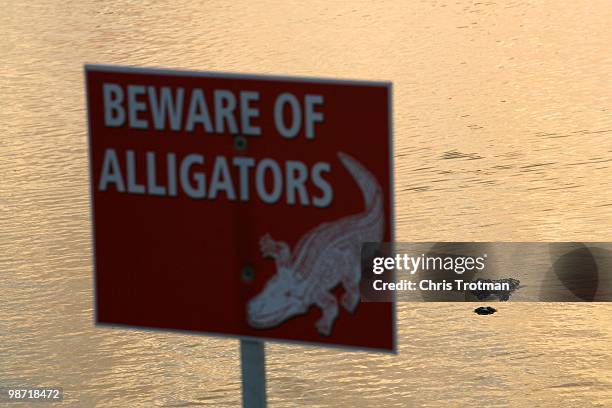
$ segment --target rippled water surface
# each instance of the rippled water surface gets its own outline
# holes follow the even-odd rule
[[[68,406],[232,406],[240,403],[238,342],[204,337],[92,327],[92,270],[86,134],[82,64],[88,62],[209,70],[391,80],[394,86],[397,239],[403,241],[612,241],[612,8],[607,0],[583,2],[557,1],[450,2],[438,1],[178,2],[0,1],[0,384],[63,385]],[[502,304],[494,316],[474,316],[471,304],[400,304],[398,314],[399,356],[389,356],[280,345],[268,345],[268,396],[272,406],[559,406],[563,407],[612,406],[612,304]]]

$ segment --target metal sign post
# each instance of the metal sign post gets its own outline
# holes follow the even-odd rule
[[[240,340],[242,382],[242,399],[244,408],[261,408],[266,407],[265,349],[264,342],[253,340]]]

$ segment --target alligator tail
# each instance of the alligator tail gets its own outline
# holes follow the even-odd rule
[[[374,216],[378,216],[383,212],[382,193],[381,188],[377,180],[363,165],[353,158],[345,153],[341,152],[338,152],[339,159],[357,183],[362,193],[366,209],[366,214],[370,214]]]

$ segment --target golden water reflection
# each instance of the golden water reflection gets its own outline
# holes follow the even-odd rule
[[[65,387],[67,406],[135,406],[236,405],[241,400],[237,342],[194,336],[92,327],[92,274],[88,192],[87,151],[82,65],[87,62],[242,72],[341,77],[394,81],[397,239],[403,241],[610,241],[612,213],[612,43],[609,29],[612,13],[609,1],[571,2],[565,1],[449,2],[435,0],[415,2],[244,1],[174,2],[1,2],[0,124],[0,382]],[[268,346],[269,399],[273,406],[469,406],[612,406],[611,306],[598,304],[516,304],[503,304],[492,318],[477,317],[466,304],[400,304],[398,319],[400,355],[391,356],[277,345]]]

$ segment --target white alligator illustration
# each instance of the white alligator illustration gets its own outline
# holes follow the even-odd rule
[[[302,236],[292,253],[287,243],[273,240],[269,234],[264,235],[259,242],[263,257],[272,257],[275,261],[277,272],[267,283],[263,291],[251,300],[247,307],[248,323],[255,328],[267,328],[276,327],[290,318],[307,312],[311,305],[315,305],[322,310],[322,317],[316,322],[316,328],[321,335],[330,335],[338,313],[337,299],[330,291],[341,283],[345,291],[341,300],[343,307],[350,313],[354,312],[360,300],[359,284],[361,277],[361,245],[365,242],[381,242],[385,228],[382,190],[375,177],[357,161],[345,153],[338,152],[339,159],[352,176],[360,188],[365,202],[365,210],[360,213],[342,218],[333,222],[322,224]]]

